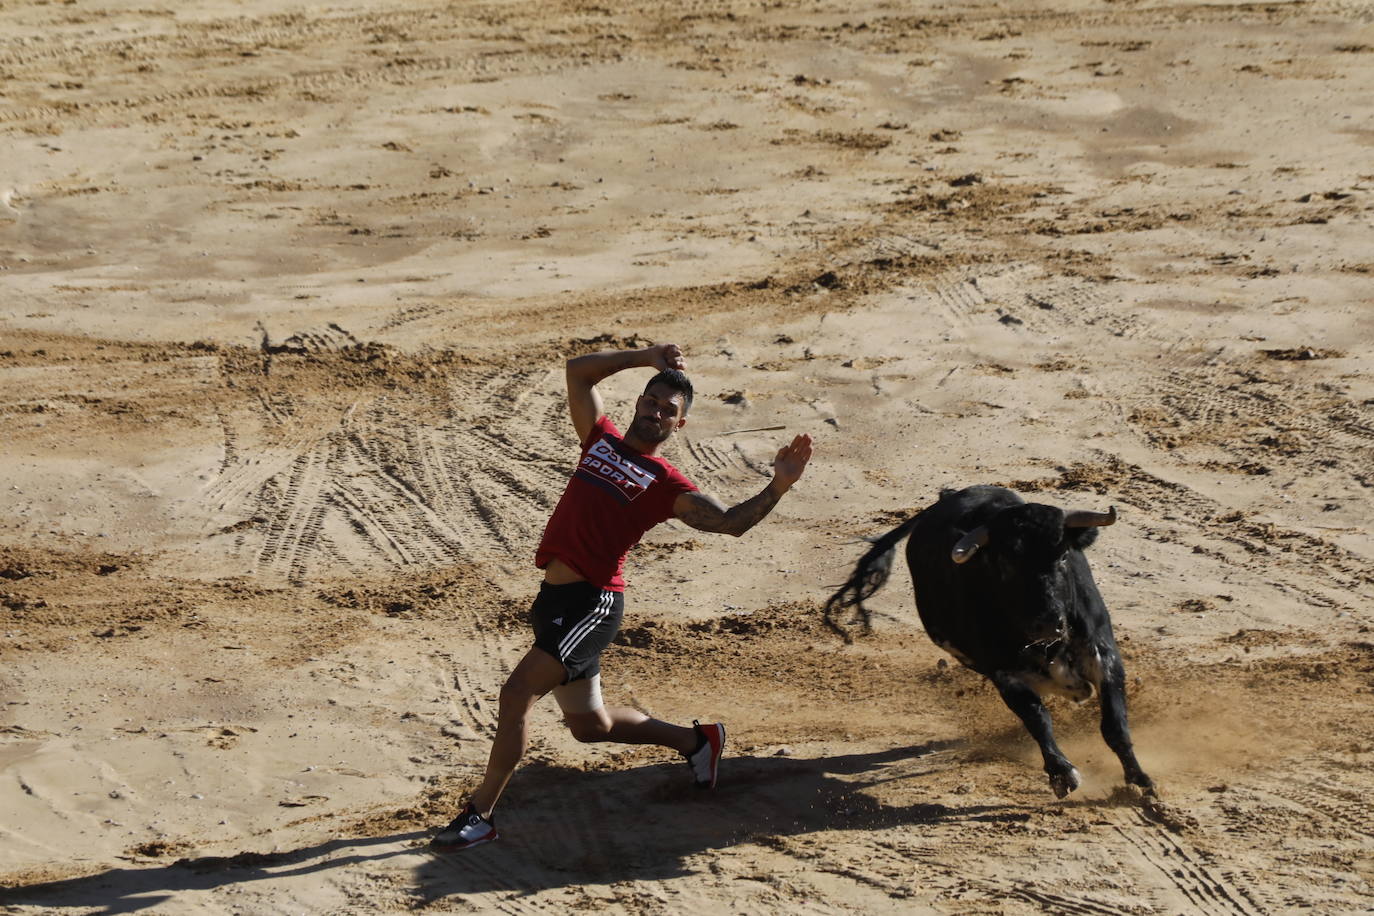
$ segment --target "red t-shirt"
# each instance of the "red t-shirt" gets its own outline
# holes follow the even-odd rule
[[[673,516],[673,505],[678,495],[698,489],[667,460],[638,453],[625,444],[617,427],[604,415],[598,419],[583,445],[580,461],[550,519],[536,553],[535,564],[542,569],[556,557],[593,584],[611,591],[624,591],[623,564],[626,555],[647,530]]]

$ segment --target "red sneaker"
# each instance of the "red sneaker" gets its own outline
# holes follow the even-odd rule
[[[694,777],[696,786],[703,789],[714,788],[716,784],[719,765],[726,739],[726,730],[722,724],[714,724],[702,725],[694,719],[693,726],[699,736],[699,743],[696,750],[685,756]]]

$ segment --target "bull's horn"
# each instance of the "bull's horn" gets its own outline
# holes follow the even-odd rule
[[[1081,510],[1072,511],[1065,514],[1064,527],[1069,528],[1103,527],[1112,525],[1117,521],[1116,508],[1112,505],[1106,513]]]
[[[989,539],[989,534],[986,526],[979,526],[966,534],[956,543],[951,552],[951,560],[957,564],[962,564],[972,557],[977,550],[986,545]]]

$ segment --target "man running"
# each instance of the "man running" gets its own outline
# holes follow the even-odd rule
[[[492,812],[527,747],[528,714],[537,700],[552,691],[572,734],[580,741],[654,744],[675,749],[685,757],[698,788],[714,788],[725,741],[725,726],[718,724],[682,726],[654,719],[631,707],[604,707],[600,689],[600,656],[619,629],[623,611],[624,557],[648,529],[673,517],[698,530],[741,536],[763,519],[802,475],[813,451],[811,437],[803,433],[779,450],[773,462],[774,477],[759,494],[730,508],[697,488],[658,453],[671,436],[685,425],[694,394],[679,346],[662,343],[639,350],[601,352],[573,358],[566,365],[569,412],[582,447],[580,461],[546,527],[534,561],[545,575],[530,613],[535,642],[501,688],[497,731],[483,780],[460,815],[434,837],[431,847],[446,853],[498,839]],[[597,384],[614,373],[633,368],[658,369],[636,402],[633,421],[624,436],[606,416]]]

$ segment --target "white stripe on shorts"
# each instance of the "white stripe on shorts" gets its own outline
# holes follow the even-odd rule
[[[566,659],[586,636],[590,634],[594,628],[609,616],[611,606],[614,600],[615,593],[604,589],[595,608],[566,634],[559,645],[560,660]]]

